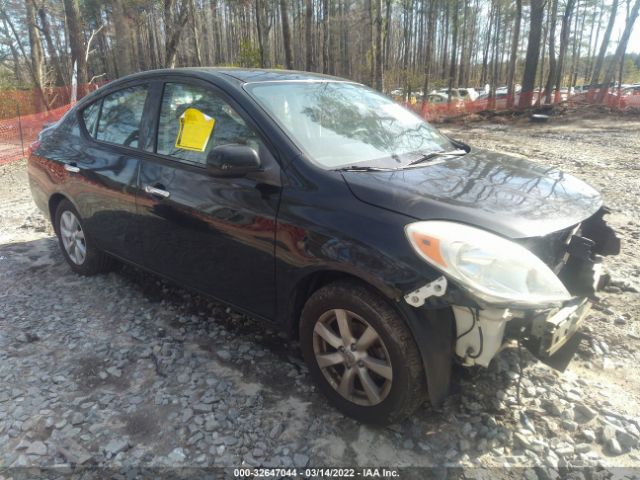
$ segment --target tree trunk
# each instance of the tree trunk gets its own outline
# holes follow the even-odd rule
[[[134,71],[131,45],[130,41],[131,35],[131,19],[125,11],[124,0],[112,0],[113,10],[113,22],[115,25],[115,31],[116,35],[115,42],[117,53],[116,60],[116,68],[118,76],[126,76]]]
[[[450,5],[448,0],[445,0],[445,23],[443,32],[444,38],[444,44],[442,54],[442,78],[446,77],[447,73],[447,64],[448,50],[449,30],[450,24],[449,20],[450,16]]]
[[[431,1],[429,8],[427,40],[425,60],[425,69],[423,89],[423,97],[422,110],[424,115],[427,105],[427,97],[430,87],[430,81],[433,53],[433,45],[435,37],[435,7]]]
[[[69,40],[71,52],[71,60],[72,66],[75,62],[77,66],[77,81],[78,85],[85,85],[88,81],[88,77],[86,59],[86,46],[82,29],[82,21],[79,8],[78,0],[63,0],[68,32],[69,32]]]
[[[384,87],[384,82],[383,73],[384,69],[383,58],[383,31],[382,8],[382,0],[375,0],[376,15],[375,24],[375,59],[374,86],[379,91],[383,91]]]
[[[544,92],[545,98],[545,103],[547,104],[551,103],[552,95],[553,81],[555,80],[556,70],[555,43],[555,35],[557,20],[557,16],[558,0],[554,0],[552,10],[549,33],[549,70]]]
[[[266,21],[265,17],[266,13],[264,6],[264,0],[255,0],[255,13],[258,38],[258,42],[260,57],[260,66],[263,68],[269,68],[269,62],[267,50],[268,48],[268,40],[265,35],[266,27]]]
[[[560,92],[564,63],[569,41],[571,18],[576,0],[567,0],[564,14],[562,20],[560,43],[560,48],[555,78],[555,90],[554,103],[558,103],[561,99]]]
[[[392,10],[392,4],[391,0],[386,0],[385,7],[384,43],[385,47],[384,58],[384,69],[387,70],[390,68],[391,36],[390,33],[391,32]]]
[[[600,7],[599,11],[597,23],[595,22],[596,14],[598,13],[595,9],[592,19],[592,23],[590,35],[589,40],[588,61],[583,80],[585,83],[589,81],[591,74],[593,59],[598,42],[601,28],[601,25],[604,8]],[[595,43],[593,39],[593,31],[596,24],[597,26],[595,41]]]
[[[192,31],[193,39],[193,43],[195,58],[195,62],[196,66],[202,66],[202,56],[200,44],[200,35],[198,31],[197,19],[195,13],[195,4],[194,0],[191,0],[190,9],[190,20]]]
[[[41,30],[45,39],[48,54],[55,73],[55,85],[66,85],[65,77],[51,35],[50,27],[44,6],[40,6],[38,9],[38,15],[40,19],[41,26]]]
[[[542,25],[544,14],[544,0],[531,0],[530,28],[528,39],[528,43],[522,82],[522,89],[519,101],[519,108],[530,108],[532,100],[538,62],[542,29]]]
[[[349,30],[346,26],[348,21],[348,17],[347,13],[349,6],[348,0],[343,0],[341,3],[340,15],[342,28],[341,29],[341,58],[342,76],[351,77],[350,46],[350,34]]]
[[[33,0],[26,0],[26,21],[28,32],[30,48],[31,74],[32,80],[37,89],[41,89],[44,83],[44,55],[41,42],[36,24],[36,10]]]
[[[481,71],[480,82],[484,88],[486,83],[487,77],[488,66],[489,52],[491,41],[490,41],[492,33],[493,25],[493,19],[495,7],[494,2],[491,2],[491,5],[488,18],[488,22],[487,33],[484,40],[483,51],[482,69]]]
[[[322,59],[323,67],[322,69],[323,73],[328,74],[330,67],[330,60],[329,37],[330,28],[329,5],[329,0],[322,0],[322,17],[323,15],[322,28],[323,42]]]
[[[375,84],[375,50],[374,25],[375,21],[374,17],[373,4],[374,0],[365,0],[365,6],[368,26],[366,32],[367,32],[363,46],[364,56],[368,61],[368,80],[366,83],[373,88]]]
[[[604,57],[609,46],[610,38],[617,14],[618,0],[613,0],[608,24],[604,34],[600,50],[594,66],[590,83],[591,85],[590,91],[592,92],[596,89],[604,61]],[[606,89],[606,81],[605,84],[605,91]]]
[[[583,35],[585,27],[588,7],[586,3],[585,3],[580,24],[580,28],[578,28],[578,22],[580,15],[576,14],[575,16],[574,31],[575,32],[573,41],[570,74],[570,83],[569,88],[571,89],[576,86],[577,80],[578,62],[581,56],[582,48]],[[571,95],[571,90],[569,92]],[[578,36],[578,32],[580,32]]]
[[[305,0],[305,33],[306,59],[305,66],[307,71],[313,71],[313,61],[312,38],[313,7],[312,0]]]
[[[514,81],[517,62],[517,58],[522,10],[522,0],[516,0],[516,9],[514,21],[514,29],[512,35],[512,39],[507,80],[507,86],[508,90],[507,95],[507,107],[509,108],[513,107],[514,103],[515,86]]]
[[[13,42],[9,40],[8,43],[12,56],[14,67],[14,74],[15,80],[18,85],[22,84],[24,80],[22,74],[18,52]],[[7,22],[6,18],[3,14],[2,18],[3,24],[3,33],[5,37],[10,38],[9,28]]]
[[[548,36],[550,21],[550,15],[547,15],[546,21],[546,25],[544,25],[543,30],[541,49],[539,60],[540,64],[538,80],[539,87],[538,88],[538,94],[535,103],[538,107],[540,105],[543,99],[544,88],[545,68],[545,64],[544,60],[546,57],[546,50],[547,42],[546,40]]]
[[[459,85],[465,85],[466,63],[466,59],[470,53],[467,47],[467,38],[469,31],[468,25],[469,7],[469,0],[464,0],[463,18],[464,18],[462,28],[463,35],[462,35],[460,60],[458,72],[458,79],[457,83]]]
[[[457,58],[458,25],[459,0],[456,0],[453,6],[454,11],[452,20],[453,24],[452,44],[451,49],[451,57],[449,73],[448,84],[449,89],[448,98],[448,102],[450,103],[452,99],[452,89],[455,85],[456,76]]]
[[[174,0],[165,0],[164,9],[165,35],[165,67],[170,68],[175,68],[177,55],[177,48],[185,25],[188,19],[189,7],[189,0],[182,0],[178,18],[174,21],[173,8],[174,4]]]
[[[490,79],[490,86],[488,108],[493,110],[496,106],[496,89],[498,81],[498,71],[499,65],[498,52],[500,43],[501,25],[501,5],[498,0],[496,3],[496,21],[495,32],[493,44],[492,65]]]
[[[285,58],[285,67],[290,70],[294,68],[293,65],[293,59],[291,33],[289,22],[287,4],[287,0],[280,0],[281,19],[282,27],[283,39]]]
[[[640,0],[636,0],[626,20],[624,31],[617,47],[613,58],[609,64],[604,76],[604,82],[605,88],[601,88],[596,99],[599,103],[603,101],[608,91],[607,85],[609,85],[614,79],[616,65],[624,60],[624,54],[635,22],[640,11]]]

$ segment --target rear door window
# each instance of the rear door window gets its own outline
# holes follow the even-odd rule
[[[148,89],[147,85],[141,85],[123,89],[104,97],[100,116],[97,127],[96,138],[98,140],[129,147],[138,148],[140,140],[140,126]]]

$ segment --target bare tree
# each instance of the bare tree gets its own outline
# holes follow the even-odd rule
[[[555,43],[555,34],[557,22],[557,18],[558,0],[553,0],[552,12],[549,25],[549,34],[548,32],[549,39],[548,43],[549,47],[549,71],[544,91],[545,101],[547,104],[551,103],[553,83],[557,66],[556,62]]]
[[[18,52],[15,43],[12,39],[12,34],[10,31],[8,23],[5,15],[2,15],[2,22],[3,26],[2,33],[4,37],[3,42],[10,49],[14,66],[14,74],[15,80],[17,84],[22,84],[24,80],[21,67],[21,63]],[[21,46],[18,48],[22,48]]]
[[[600,50],[593,69],[591,80],[592,91],[596,88],[600,75],[607,49],[609,45],[611,35],[617,14],[618,0],[613,0],[608,24],[604,34]]]
[[[559,53],[555,76],[555,89],[554,102],[556,103],[560,101],[560,91],[563,71],[565,59],[569,41],[571,18],[575,4],[575,0],[567,0],[561,24],[560,48]]]
[[[131,43],[131,19],[125,9],[124,0],[112,0],[112,7],[113,23],[115,27],[116,36],[115,41],[118,52],[116,65],[118,74],[121,76],[126,75],[134,71]]]
[[[522,78],[524,94],[517,103],[529,107],[534,83],[553,97],[567,81],[574,86],[578,78],[592,79],[595,84],[609,66],[607,54],[611,49],[613,25],[621,0],[459,0],[109,0],[105,3],[92,0],[0,0],[0,65],[18,81],[44,85],[68,83],[73,62],[77,63],[81,84],[88,77],[111,79],[140,69],[211,64],[297,67],[345,76],[387,91],[403,90],[406,96],[421,83],[426,94],[432,88],[491,84],[490,98],[494,98],[496,86],[507,84],[507,105],[514,106],[517,80]],[[618,81],[632,81],[635,69],[624,70],[625,50],[614,67]],[[87,55],[89,39],[94,35],[94,55]],[[624,0],[630,13],[633,0]],[[524,63],[518,56],[526,52]]]
[[[636,0],[626,20],[624,31],[616,49],[614,56],[605,73],[603,82],[605,86],[610,84],[614,78],[616,65],[620,62],[624,61],[623,57],[627,47],[629,39],[640,10],[640,0]],[[607,87],[599,89],[597,101],[602,102],[607,92]]]
[[[71,64],[76,64],[77,72],[77,81],[79,85],[83,85],[87,83],[88,79],[87,66],[85,56],[86,47],[84,39],[82,21],[79,8],[78,0],[63,0],[67,27],[69,34],[69,40],[71,51]]]
[[[181,0],[177,6],[175,0],[165,0],[164,5],[165,42],[165,67],[174,68],[176,64],[176,59],[178,51],[177,49],[180,38],[189,16],[189,8],[190,4],[189,0]],[[173,13],[176,8],[177,12]],[[114,0],[118,2],[122,0]]]
[[[383,53],[382,49],[383,47],[383,37],[382,4],[382,0],[376,0],[375,3],[376,16],[375,23],[375,71],[374,75],[375,79],[374,85],[377,90],[382,91],[384,87],[384,81],[383,74],[384,76]]]
[[[196,66],[200,66],[203,64],[201,48],[200,43],[200,33],[198,27],[198,23],[196,13],[195,0],[190,0],[189,11],[190,23],[192,30],[192,36],[194,52],[194,58]]]
[[[32,80],[35,86],[41,90],[44,83],[44,55],[40,38],[36,22],[36,7],[33,0],[26,0],[26,22],[28,30],[29,43],[30,47],[30,55],[31,65],[30,67]]]
[[[65,76],[52,38],[51,31],[45,8],[43,2],[38,9],[38,16],[40,20],[40,26],[39,28],[44,37],[47,49],[47,53],[54,70],[55,78],[55,85],[65,85]]]
[[[287,69],[293,69],[293,55],[291,41],[291,32],[289,22],[287,0],[280,0],[280,6],[282,29],[283,38],[283,42],[285,57],[285,65]]]
[[[453,28],[452,39],[451,58],[449,71],[448,88],[449,86],[448,101],[451,102],[452,98],[452,90],[454,86],[456,78],[457,56],[458,27],[459,0],[455,0],[454,6],[453,19]]]
[[[258,35],[258,40],[260,55],[260,63],[263,68],[268,68],[271,64],[271,55],[269,45],[269,34],[272,24],[270,20],[267,16],[266,0],[255,0],[255,12]]]
[[[305,34],[306,56],[306,61],[305,63],[307,71],[313,71],[313,60],[312,37],[313,7],[312,0],[306,0],[305,5]]]
[[[423,103],[422,108],[425,109],[427,104],[427,96],[429,91],[432,63],[433,49],[433,45],[435,37],[435,12],[436,10],[432,2],[429,7],[427,26],[428,30],[427,37],[424,78],[423,89]]]
[[[537,70],[544,12],[545,0],[531,0],[530,25],[528,44],[522,83],[522,89],[518,104],[519,108],[527,108],[531,106],[535,84],[536,70]]]
[[[330,27],[329,4],[329,0],[322,0],[322,33],[323,37],[322,60],[322,70],[324,74],[329,73],[330,63],[330,54],[329,41]]]
[[[516,0],[516,8],[514,20],[514,26],[512,36],[511,48],[507,79],[507,86],[508,90],[507,95],[507,105],[509,108],[513,106],[514,102],[514,97],[515,87],[514,82],[517,58],[522,10],[522,0]]]

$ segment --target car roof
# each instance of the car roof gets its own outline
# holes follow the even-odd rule
[[[243,85],[251,83],[286,81],[327,81],[357,83],[343,78],[317,73],[288,70],[227,67],[184,67],[186,68],[162,69],[150,70],[131,74],[111,81],[82,98],[77,104],[77,108],[82,108],[97,98],[132,82],[162,80],[166,77],[173,76],[182,76],[202,79],[206,81],[217,80],[228,85],[233,88],[242,89]]]
[[[200,77],[208,77],[232,79],[241,84],[250,83],[281,81],[349,81],[349,80],[334,76],[317,73],[291,70],[269,69],[226,67],[190,67],[184,68],[151,70],[134,74],[123,78],[123,79],[146,78],[155,78],[171,74],[189,74]]]

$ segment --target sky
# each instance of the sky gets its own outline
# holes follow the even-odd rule
[[[624,30],[626,18],[626,2],[621,2],[612,33],[611,40],[611,44],[609,48],[610,53],[614,53],[618,43],[619,36],[620,37]],[[626,53],[640,53],[640,17],[635,21],[633,30],[628,43]]]

